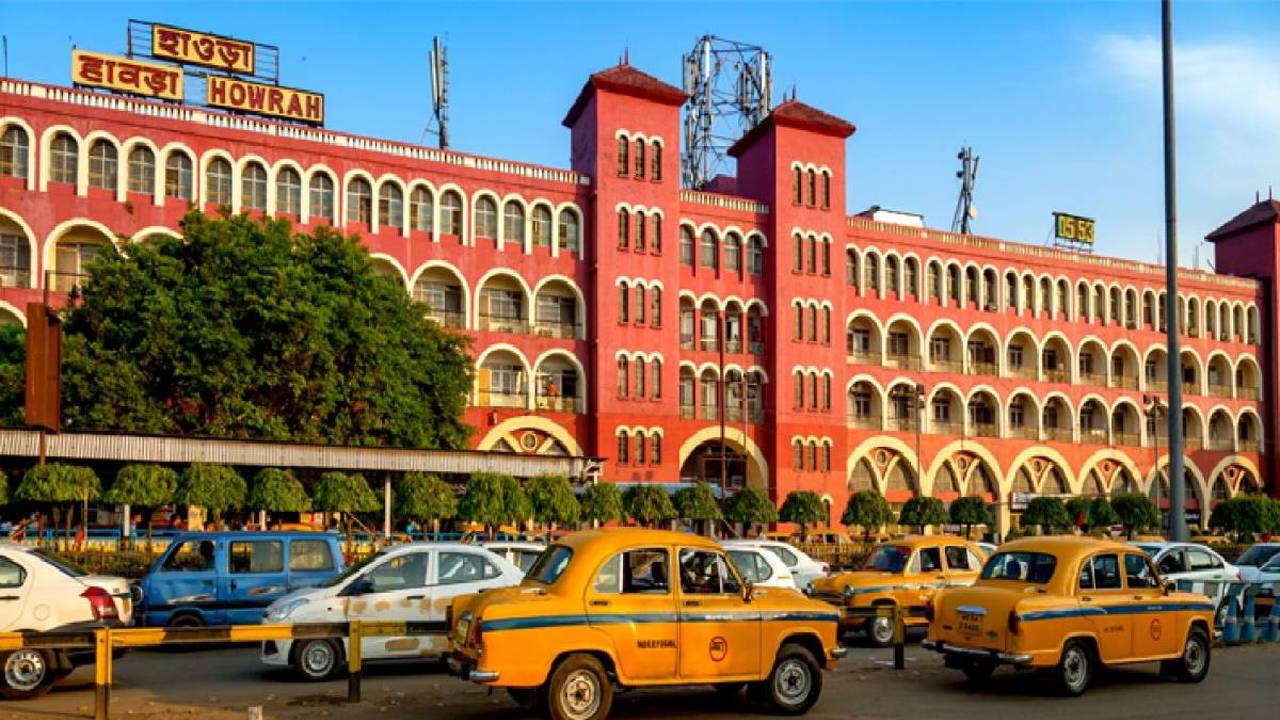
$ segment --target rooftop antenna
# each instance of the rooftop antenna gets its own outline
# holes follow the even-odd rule
[[[973,202],[973,190],[979,163],[980,157],[974,155],[971,146],[963,146],[956,157],[961,161],[962,167],[956,174],[957,178],[961,179],[961,189],[951,227],[951,231],[967,235],[971,234],[971,223],[977,216],[978,211]]]
[[[772,77],[771,58],[763,47],[729,40],[711,35],[699,37],[690,52],[682,56],[683,89],[689,96],[684,108],[684,151],[682,155],[682,181],[687,188],[701,188],[715,177],[724,163],[728,148],[748,131],[766,118],[772,108]]]
[[[438,139],[438,148],[449,149],[448,120],[448,66],[447,49],[439,36],[435,36],[429,54],[432,100],[432,120],[424,131],[424,135],[435,134]],[[431,130],[434,123],[435,130]]]
[[[3,41],[4,76],[5,77],[9,77],[8,46],[7,35],[0,36]]]

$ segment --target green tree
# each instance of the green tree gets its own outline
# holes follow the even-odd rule
[[[399,514],[412,520],[420,526],[430,524],[434,532],[439,531],[439,521],[456,517],[458,512],[458,500],[453,488],[435,475],[412,472],[406,474],[398,485],[395,506]]]
[[[26,332],[24,327],[16,323],[0,324],[0,427],[22,427],[25,423],[25,363],[26,355],[25,342]]]
[[[100,480],[91,468],[53,463],[30,468],[25,474],[14,494],[16,500],[52,505],[54,526],[59,522],[59,514],[62,505],[66,505],[65,531],[68,544],[71,539],[75,508],[77,504],[84,506],[100,497],[102,492]]]
[[[247,494],[247,483],[235,470],[226,466],[196,463],[187,468],[180,474],[174,499],[179,505],[203,507],[207,512],[206,523],[212,523],[219,519],[224,512],[243,507]]]
[[[745,487],[727,499],[725,513],[728,520],[741,524],[742,534],[746,536],[752,525],[771,523],[778,520],[778,512],[777,508],[765,492],[753,487]]]
[[[1038,497],[1030,500],[1020,519],[1020,524],[1025,528],[1040,526],[1046,533],[1051,534],[1057,529],[1064,529],[1072,524],[1073,518],[1070,517],[1063,501],[1056,497]]]
[[[296,512],[301,513],[311,509],[311,502],[301,482],[289,471],[276,468],[263,468],[254,477],[246,503],[248,509],[265,513]]]
[[[1280,503],[1263,495],[1250,494],[1237,496],[1221,502],[1214,508],[1209,521],[1210,526],[1219,527],[1234,534],[1240,543],[1251,542],[1256,534],[1274,532],[1280,521]]]
[[[531,504],[533,519],[549,530],[556,525],[568,525],[577,522],[581,512],[581,507],[566,476],[543,475],[530,478],[524,488]]]
[[[472,386],[465,338],[426,319],[424,306],[412,301],[399,280],[379,275],[369,254],[356,238],[324,227],[296,234],[287,221],[240,216],[221,218],[191,212],[183,219],[181,239],[158,236],[102,255],[91,264],[79,299],[64,312],[63,415],[68,428],[379,446],[464,448],[471,431],[460,420]]]
[[[376,512],[382,507],[382,503],[361,474],[349,474],[341,472],[325,472],[320,476],[313,489],[312,504],[315,510],[327,513],[340,513],[344,526],[344,533],[349,547],[352,540],[355,514]]]
[[[494,473],[476,473],[469,478],[459,505],[458,513],[461,518],[484,525],[491,539],[497,527],[505,523],[520,523],[531,518],[533,509],[529,498],[517,480],[513,476]]]
[[[621,493],[616,484],[596,482],[589,485],[584,489],[581,500],[581,519],[603,524],[613,521],[622,521],[626,515]]]
[[[809,525],[827,520],[827,508],[817,493],[810,491],[792,490],[785,498],[779,513],[779,519],[785,522],[793,523],[799,525],[799,533],[802,541],[807,541],[807,530]]]
[[[710,485],[704,481],[700,481],[692,486],[679,489],[674,495],[674,505],[680,518],[694,521],[702,534],[707,534],[707,524],[712,521],[723,519],[723,513],[714,495]]]
[[[994,521],[984,498],[969,496],[958,498],[951,503],[948,510],[951,523],[963,526],[964,530],[964,537],[968,540],[971,527],[975,525],[992,525]]]
[[[940,499],[931,497],[914,497],[905,502],[899,514],[898,522],[903,525],[912,526],[917,526],[922,534],[926,526],[946,524],[951,519],[944,504]]]
[[[1120,523],[1120,519],[1110,500],[1105,495],[1089,500],[1088,513],[1090,528],[1108,528],[1113,525]]]
[[[143,511],[146,517],[146,547],[149,555],[152,546],[153,524],[153,514],[156,509],[173,501],[177,489],[178,475],[173,469],[164,466],[143,464],[131,464],[120,468],[111,486],[103,496],[103,502],[116,505],[127,505],[138,508]]]
[[[10,504],[10,496],[8,478],[7,474],[0,470],[0,506],[4,506]]]
[[[629,487],[623,494],[623,503],[629,516],[645,527],[651,527],[660,522],[669,522],[677,517],[677,513],[669,495],[664,487],[651,484],[636,484]]]
[[[854,493],[850,496],[841,518],[841,523],[850,529],[856,525],[863,530],[864,542],[870,542],[871,534],[881,527],[894,521],[894,513],[883,496],[873,490],[863,490]]]
[[[1128,537],[1132,539],[1137,532],[1159,527],[1161,523],[1159,511],[1147,495],[1140,493],[1126,493],[1114,496],[1111,500],[1111,504],[1121,524],[1125,526]]]

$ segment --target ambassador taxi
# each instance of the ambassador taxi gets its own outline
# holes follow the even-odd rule
[[[465,678],[488,686],[507,688],[514,699],[525,707],[544,706],[554,720],[599,720],[609,713],[615,687],[709,684],[731,694],[747,687],[751,696],[786,714],[804,714],[817,700],[823,685],[822,669],[831,669],[845,652],[837,643],[837,615],[829,605],[809,600],[793,589],[755,588],[744,582],[721,546],[709,539],[682,533],[624,528],[578,532],[552,544],[531,568],[521,586],[460,598],[454,602],[451,668]]]
[[[920,536],[876,546],[859,570],[814,580],[812,597],[840,607],[842,629],[865,629],[872,644],[885,647],[894,640],[894,624],[891,617],[863,615],[858,612],[882,606],[896,606],[904,609],[904,626],[922,626],[928,623],[922,613],[912,616],[911,610],[922,610],[939,589],[954,585],[968,585],[974,582],[982,565],[984,553],[976,544],[955,536]]]
[[[1101,665],[1161,661],[1161,671],[1188,682],[1204,680],[1209,668],[1214,605],[1203,595],[1173,592],[1139,547],[1104,540],[1069,537],[1023,539],[1005,544],[988,560],[973,587],[944,590],[935,598],[931,611],[933,616],[925,646],[945,654],[947,666],[962,670],[972,682],[985,681],[999,664],[1048,670],[1063,694],[1080,695]]]

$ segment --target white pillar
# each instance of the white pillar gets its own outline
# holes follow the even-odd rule
[[[132,536],[132,527],[131,508],[129,504],[124,504],[122,507],[123,511],[122,520],[122,538],[127,541]]]
[[[384,504],[383,531],[386,544],[390,544],[391,538],[391,486],[390,473],[384,476]]]

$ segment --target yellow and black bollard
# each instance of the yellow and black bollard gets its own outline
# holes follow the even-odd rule
[[[903,609],[899,605],[894,605],[892,609],[893,613],[894,633],[893,637],[894,649],[894,667],[897,671],[905,669],[905,621]]]
[[[362,666],[362,630],[360,621],[352,621],[349,625],[348,656],[348,696],[347,701],[352,704],[361,702]]]
[[[111,687],[113,670],[112,665],[113,650],[112,645],[111,631],[108,627],[94,630],[95,654],[95,720],[108,720]]]

